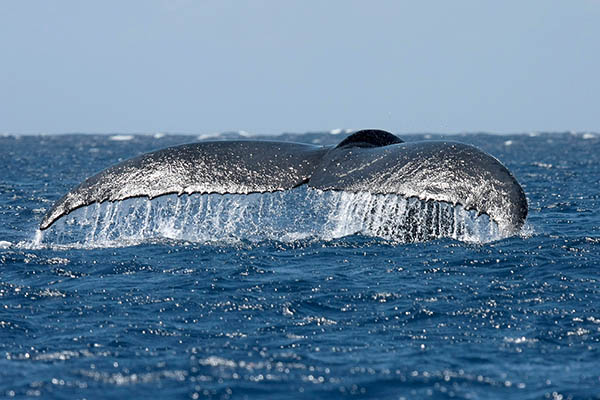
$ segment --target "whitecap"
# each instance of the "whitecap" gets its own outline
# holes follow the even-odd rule
[[[222,137],[222,134],[217,132],[215,132],[211,133],[201,134],[196,137],[198,141],[199,140],[216,139],[218,139]]]
[[[135,138],[134,137],[133,135],[113,135],[111,136],[110,136],[109,140],[114,141],[129,141]]]

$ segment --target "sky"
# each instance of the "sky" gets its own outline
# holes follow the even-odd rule
[[[402,133],[600,131],[600,0],[457,1],[355,1],[349,0],[197,1],[84,1],[0,0],[0,132],[25,134],[82,132],[99,133],[209,133],[241,130],[258,134],[376,128]]]

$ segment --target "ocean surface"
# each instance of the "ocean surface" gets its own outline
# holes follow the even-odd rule
[[[0,398],[116,399],[125,398],[240,399],[369,398],[378,399],[449,398],[600,399],[600,134],[589,133],[532,134],[405,135],[404,140],[449,139],[475,145],[504,162],[523,186],[530,206],[526,224],[519,234],[509,237],[498,234],[489,221],[473,223],[465,230],[438,238],[390,234],[384,229],[363,229],[350,220],[357,217],[330,206],[349,199],[300,188],[288,193],[241,196],[173,196],[86,207],[71,214],[43,233],[37,230],[43,215],[58,198],[87,177],[119,161],[160,148],[206,138],[177,135],[83,135],[0,136]],[[284,134],[275,139],[318,144],[337,144],[347,133]],[[369,226],[385,225],[385,206],[373,213]],[[217,134],[216,139],[238,138],[244,134]]]

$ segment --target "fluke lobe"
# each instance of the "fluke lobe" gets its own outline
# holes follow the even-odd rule
[[[422,141],[406,143],[391,133],[379,130],[362,130],[351,135],[334,147],[326,147],[288,142],[243,140],[202,142],[171,147],[135,157],[110,167],[87,179],[56,202],[43,218],[39,229],[46,230],[58,219],[76,209],[94,203],[111,202],[137,197],[153,198],[168,194],[244,194],[288,190],[304,184],[316,189],[383,194],[395,194],[420,200],[445,202],[487,215],[505,231],[511,233],[517,232],[523,225],[528,211],[525,193],[515,178],[498,160],[473,146],[449,141]]]

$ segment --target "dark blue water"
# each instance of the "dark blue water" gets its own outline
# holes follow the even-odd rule
[[[499,136],[479,134],[451,137],[478,146],[501,160],[523,185],[531,207],[527,224],[521,235],[492,241],[442,239],[410,243],[362,235],[322,236],[312,230],[304,236],[276,238],[238,229],[232,238],[223,230],[211,241],[209,236],[162,236],[159,229],[133,238],[85,236],[73,244],[59,235],[35,235],[44,212],[64,193],[88,176],[120,160],[155,149],[196,140],[188,136],[135,136],[85,135],[0,137],[0,397],[87,398],[308,398],[600,398],[600,134],[552,134]],[[295,137],[296,142],[337,143],[341,135],[309,134]],[[423,134],[405,139],[422,140]]]

